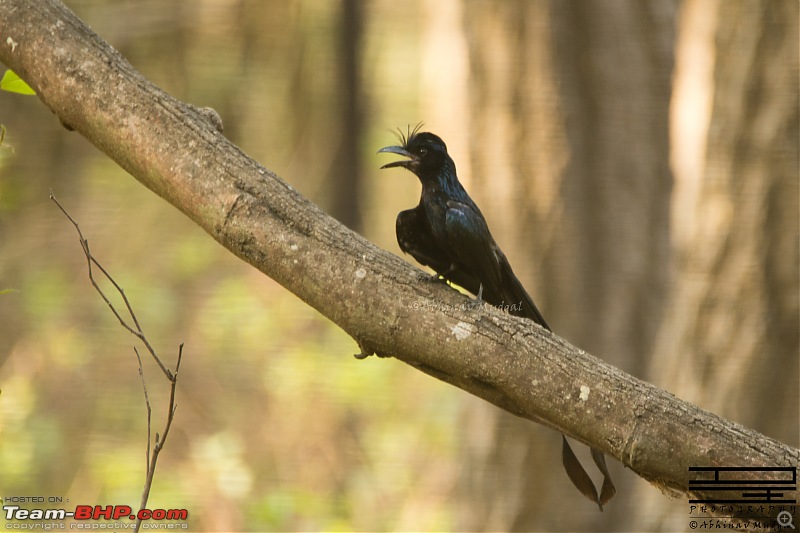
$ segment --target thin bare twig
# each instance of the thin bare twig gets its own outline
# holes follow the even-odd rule
[[[120,286],[99,262],[92,256],[87,238],[85,239],[77,223],[62,206],[50,190],[50,198],[73,225],[77,231],[82,249],[86,258],[89,278],[92,285],[124,328],[138,338],[145,346],[164,374],[170,382],[170,395],[166,422],[162,435],[155,434],[155,443],[151,451],[152,417],[152,411],[141,359],[138,349],[134,346],[134,350],[138,363],[138,370],[142,383],[147,415],[146,477],[139,510],[145,509],[148,501],[159,455],[163,448],[173,422],[176,409],[175,397],[178,373],[180,368],[184,343],[180,344],[174,374],[164,365],[144,333],[129,300]],[[94,278],[93,266],[97,268],[114,287],[121,297],[125,305],[133,327],[119,313]],[[141,519],[137,512],[137,518],[134,531],[139,532],[141,525]]]
[[[136,355],[139,367],[139,374],[141,379],[147,414],[147,436],[146,459],[146,471],[149,473],[151,444],[151,418],[152,412],[147,389],[146,382],[143,372],[143,368],[141,358],[137,348],[134,346],[134,351]],[[146,498],[141,507],[143,508],[146,502]]]
[[[135,313],[124,291],[116,282],[105,269],[91,254],[88,241],[84,237],[77,222],[73,219],[57,200],[51,190],[50,193],[50,198],[74,226],[78,234],[80,243],[87,261],[88,273],[90,281],[122,326],[142,342],[168,379],[172,381],[173,377],[171,372],[163,363],[155,351],[146,337],[139,323]],[[96,281],[93,274],[93,265],[97,267],[111,284],[113,285],[123,300],[127,309],[129,315],[135,326],[134,330],[119,313]]]

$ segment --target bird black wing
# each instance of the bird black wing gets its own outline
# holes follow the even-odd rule
[[[435,243],[422,206],[412,209],[400,212],[396,220],[396,233],[399,246],[403,252],[411,255],[419,263],[431,268],[446,279],[462,287],[472,293],[477,294],[481,284],[475,277],[461,269],[457,268],[442,248]]]
[[[511,313],[531,319],[545,328],[550,329],[543,317],[514,273],[507,259],[495,242],[489,231],[488,226],[482,214],[470,205],[450,199],[447,204],[445,225],[448,239],[448,247],[456,257],[455,262],[468,268],[470,273],[477,278],[483,286],[483,298],[491,304],[507,306]]]

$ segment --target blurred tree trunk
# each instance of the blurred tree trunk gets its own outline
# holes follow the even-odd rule
[[[340,114],[338,127],[334,127],[339,146],[327,180],[331,185],[331,215],[353,230],[360,232],[362,228],[362,218],[360,197],[362,185],[361,159],[359,149],[362,132],[362,113],[363,91],[361,91],[361,77],[359,72],[363,10],[363,3],[358,0],[342,0],[339,18],[339,81],[338,86]]]
[[[800,390],[798,379],[798,321],[798,263],[798,141],[798,3],[792,0],[735,2],[686,0],[681,17],[682,37],[678,48],[674,108],[673,153],[676,182],[672,223],[675,233],[675,276],[668,313],[661,329],[649,380],[687,400],[791,445],[798,446]],[[643,517],[642,526],[655,529],[685,527],[684,516],[666,510]]]
[[[302,172],[305,176],[304,193],[335,218],[357,232],[364,225],[361,200],[363,185],[360,148],[363,135],[365,99],[361,75],[364,15],[364,3],[356,0],[342,0],[338,2],[306,2],[295,0],[290,2],[248,2],[248,9],[265,12],[269,21],[278,21],[279,30],[259,36],[267,49],[284,50],[281,76],[289,75],[287,92],[282,99],[276,97],[273,101],[278,103],[273,113],[284,119],[278,132],[280,137],[276,146],[286,146],[291,154],[281,172],[290,177]],[[273,83],[279,86],[284,82],[278,77]],[[287,13],[283,16],[272,15],[282,10]]]
[[[541,0],[534,2],[467,2],[465,23],[470,49],[472,191],[485,210],[494,234],[555,332],[632,373],[643,376],[664,310],[669,269],[669,210],[672,181],[669,165],[669,106],[677,2],[664,0],[594,2]],[[610,465],[619,493],[602,514],[573,488],[561,466],[559,436],[473,400],[466,418],[471,438],[466,450],[468,475],[462,488],[467,510],[460,527],[470,530],[617,530],[635,502],[630,489],[633,479],[614,464]],[[595,471],[586,450],[576,450],[591,474]]]

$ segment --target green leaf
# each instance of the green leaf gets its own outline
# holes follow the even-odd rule
[[[0,81],[0,89],[11,92],[28,95],[36,95],[35,91],[13,71],[7,70]]]
[[[0,295],[12,292],[19,292],[15,289],[2,289],[4,290],[0,290]]]

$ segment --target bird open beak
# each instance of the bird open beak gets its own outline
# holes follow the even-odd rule
[[[413,158],[413,154],[411,153],[401,146],[389,146],[379,149],[377,153],[394,153],[406,157]],[[396,167],[410,168],[409,167],[412,162],[411,160],[403,160],[399,161],[393,162],[383,165],[381,169]]]

